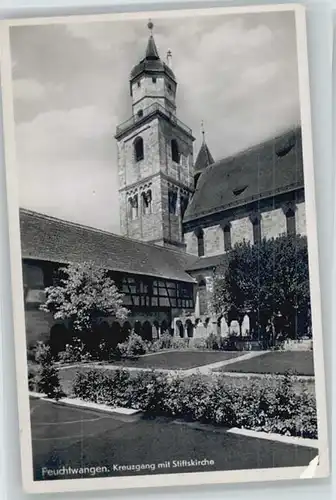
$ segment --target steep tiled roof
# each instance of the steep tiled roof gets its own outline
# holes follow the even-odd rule
[[[201,172],[210,165],[214,163],[214,160],[205,141],[204,140],[197,156],[195,164],[195,169],[194,167],[195,172]]]
[[[191,221],[206,215],[224,210],[276,194],[296,189],[304,186],[301,135],[301,130],[298,128],[241,153],[214,163],[206,168],[200,178],[196,190],[184,216],[184,222]]]
[[[166,248],[140,242],[104,231],[65,221],[34,212],[21,209],[20,214],[21,241],[22,257],[62,263],[90,261],[101,267],[111,270],[135,274],[147,275],[188,282],[194,281],[185,270],[197,259],[181,251],[171,250]]]

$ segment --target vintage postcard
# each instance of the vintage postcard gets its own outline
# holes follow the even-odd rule
[[[89,16],[72,16],[3,21],[1,28],[1,73],[8,198],[23,488],[29,492],[53,492],[313,478],[329,475],[322,335],[305,12],[301,5],[287,5],[159,11]]]

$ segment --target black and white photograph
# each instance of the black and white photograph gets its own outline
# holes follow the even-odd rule
[[[3,99],[14,322],[23,486],[29,493],[313,478],[328,476],[328,450],[314,184],[305,11],[300,5],[282,5],[178,10],[14,20],[1,23],[1,78]]]

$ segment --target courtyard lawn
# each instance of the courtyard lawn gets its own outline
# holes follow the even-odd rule
[[[223,361],[238,357],[246,353],[240,352],[206,351],[194,350],[196,351],[185,351],[168,351],[161,353],[145,355],[133,360],[126,359],[112,364],[125,367],[145,368],[150,369],[181,370],[185,370],[200,367],[206,365]]]
[[[219,371],[226,372],[250,373],[261,374],[284,374],[289,370],[295,371],[297,375],[308,376],[314,376],[313,353],[312,351],[277,351],[275,352],[268,352],[260,356],[236,362],[218,369]]]
[[[316,449],[228,433],[226,429],[220,429],[209,426],[198,428],[169,419],[146,419],[140,416],[137,421],[129,421],[118,416],[84,409],[77,409],[37,399],[30,399],[31,415],[34,480],[69,479],[73,478],[130,475],[197,472],[201,471],[259,469],[278,467],[307,466],[318,453]],[[121,471],[119,465],[153,464],[152,469],[134,471]],[[183,461],[205,459],[214,463],[204,465],[187,466]],[[83,467],[92,468],[83,472]],[[63,471],[58,477],[56,471]],[[94,467],[101,467],[98,472]],[[47,468],[50,475],[46,473]]]

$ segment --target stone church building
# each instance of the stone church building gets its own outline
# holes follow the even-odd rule
[[[39,310],[44,287],[52,283],[54,272],[61,265],[71,262],[91,261],[107,269],[125,295],[125,303],[132,312],[126,326],[113,323],[115,329],[132,327],[148,339],[173,326],[177,335],[176,319],[202,324],[205,329],[220,327],[219,319],[212,316],[209,307],[213,273],[225,256],[236,243],[246,240],[254,244],[265,238],[275,237],[285,233],[305,234],[306,230],[301,129],[297,128],[286,131],[281,135],[231,157],[217,159],[213,157],[203,134],[203,141],[194,162],[194,138],[191,129],[179,119],[176,101],[178,82],[171,65],[171,52],[167,53],[166,62],[161,58],[151,32],[143,59],[132,68],[129,81],[130,101],[130,118],[117,127],[115,138],[117,142],[121,236],[24,210],[20,212],[27,334],[30,343],[39,338],[47,338],[55,327],[53,319]]]

